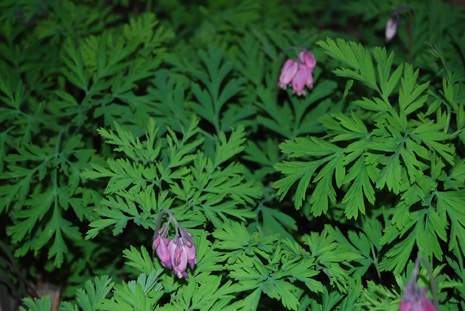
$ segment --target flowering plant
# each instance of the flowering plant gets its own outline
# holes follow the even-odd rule
[[[465,35],[465,9],[454,1],[426,0],[281,1],[271,0],[192,1],[64,0],[1,0],[0,7],[0,310],[66,311],[289,310],[465,310]]]
[[[155,230],[152,247],[156,252],[162,265],[166,268],[173,270],[178,278],[187,278],[186,268],[188,263],[192,270],[196,262],[196,249],[191,234],[187,232],[184,228],[180,227],[172,213],[168,210],[162,210],[159,217],[158,224]],[[173,239],[167,238],[170,225],[174,225],[176,234]],[[164,215],[168,215],[168,223],[164,224],[160,227],[161,220]]]
[[[418,275],[419,271],[419,258],[417,258],[411,277],[405,288],[403,297],[400,303],[400,311],[436,311],[437,309],[435,305],[428,298],[426,289],[418,287],[417,282]]]
[[[297,60],[291,59],[286,60],[281,71],[279,79],[279,86],[284,89],[290,84],[292,84],[293,92],[298,95],[305,95],[306,93],[304,90],[305,86],[312,90],[313,86],[313,78],[312,73],[316,65],[316,60],[313,54],[306,50],[302,50],[299,55]]]

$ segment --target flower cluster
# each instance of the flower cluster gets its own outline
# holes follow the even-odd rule
[[[418,269],[418,259],[417,261],[414,270],[413,270],[411,278],[408,284],[406,285],[404,295],[400,303],[399,311],[435,311],[437,310],[435,306],[428,298],[426,294],[426,289],[418,287],[417,283]]]
[[[295,94],[300,95],[305,95],[305,86],[312,90],[313,86],[313,71],[316,65],[316,60],[313,54],[306,50],[299,52],[298,59],[288,59],[283,65],[279,79],[279,86],[284,89],[289,85],[292,85],[293,90]]]
[[[172,269],[178,278],[187,278],[187,274],[186,270],[188,264],[193,269],[196,264],[196,249],[191,234],[179,225],[170,211],[163,210],[160,215],[160,220],[163,218],[164,214],[168,214],[168,222],[159,228],[159,224],[154,235],[152,247],[155,251],[160,260],[162,266],[168,269]],[[171,240],[168,236],[171,223],[175,226],[176,236]]]

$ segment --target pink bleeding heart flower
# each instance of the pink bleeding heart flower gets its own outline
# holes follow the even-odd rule
[[[172,268],[178,278],[187,278],[187,272],[186,274],[187,264],[187,251],[182,242],[182,238],[178,238],[174,241],[170,241],[169,248],[168,246],[171,259]]]
[[[158,256],[162,265],[167,268],[171,268],[171,261],[170,254],[168,248],[169,242],[171,241],[166,238],[161,237],[157,248],[156,249],[157,256]]]
[[[298,70],[292,81],[292,86],[294,93],[300,96],[306,94],[304,90],[305,86],[312,87],[313,87],[313,82],[312,71],[310,68],[303,64],[299,64]]]
[[[305,64],[308,68],[312,70],[315,68],[316,64],[316,60],[313,54],[310,52],[306,50],[304,50],[299,53],[299,59],[301,63]]]
[[[307,79],[305,83],[305,85],[308,87],[306,88],[312,89],[313,87],[313,77],[312,73],[311,73],[307,75]]]
[[[279,86],[284,89],[287,87],[287,86],[292,80],[297,72],[298,68],[298,63],[292,59],[288,59],[283,66],[279,79]]]
[[[428,298],[426,294],[427,292],[425,288],[421,288],[417,286],[418,266],[418,259],[412,274],[411,279],[405,288],[403,297],[400,303],[399,310],[402,311],[437,311],[436,307]]]
[[[187,248],[187,257],[188,263],[192,270],[195,266],[196,264],[196,249],[194,244],[192,244],[192,246]]]
[[[159,228],[164,216],[168,216],[167,222],[160,229],[156,229],[156,233],[153,238],[152,246],[160,260],[161,264],[166,268],[170,269],[175,273],[178,278],[187,278],[188,275],[186,271],[188,264],[193,269],[196,264],[196,249],[191,234],[179,225],[171,211],[167,210],[162,210],[157,221],[156,228]],[[168,237],[169,230],[171,225],[173,225],[176,232],[175,236],[171,241]]]
[[[189,265],[192,269],[195,267],[196,261],[196,249],[192,239],[192,237],[190,233],[182,229],[180,232],[181,232],[182,242],[183,240],[183,246],[186,250],[187,254],[187,260]]]
[[[306,50],[303,50],[299,52],[297,59],[289,59],[284,63],[279,80],[279,86],[284,89],[288,86],[292,86],[293,92],[298,95],[302,95],[306,94],[305,87],[312,89],[314,81],[313,80],[313,71],[316,66],[316,59],[312,53]]]
[[[153,239],[152,247],[156,252],[156,253],[159,258],[162,265],[167,268],[171,268],[171,263],[169,254],[168,249],[168,245],[169,241],[166,237],[168,228],[164,225],[156,234]]]
[[[396,34],[400,20],[399,16],[396,14],[395,14],[389,18],[386,24],[385,31],[385,38],[386,42],[388,42],[392,40]]]

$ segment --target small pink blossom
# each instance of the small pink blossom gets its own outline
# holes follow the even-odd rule
[[[168,249],[169,240],[159,234],[157,234],[153,242],[153,247],[156,251],[157,255],[159,258],[162,265],[167,268],[171,268],[171,264],[170,255]]]
[[[161,229],[157,230],[152,242],[152,246],[160,260],[162,266],[172,270],[178,278],[187,278],[187,265],[189,265],[191,269],[194,269],[196,262],[196,249],[191,234],[179,225],[171,212],[164,210],[160,215],[159,222],[165,214],[168,214],[168,224],[163,225]],[[170,225],[174,225],[176,234],[173,239],[168,239],[169,227]]]
[[[192,237],[190,233],[184,230],[181,230],[181,235],[183,243],[184,248],[185,247],[187,254],[187,260],[189,265],[192,269],[195,267],[196,263],[196,249],[192,239]]]
[[[170,255],[168,249],[169,240],[165,238],[162,238],[159,245],[156,250],[157,254],[157,255],[160,259],[161,264],[165,267],[167,268],[171,268]]]
[[[292,85],[294,93],[298,95],[304,95],[305,91],[304,90],[305,86],[308,86],[309,79],[312,79],[312,73],[311,69],[306,66],[307,65],[299,64],[298,70],[292,81]],[[310,84],[311,88],[312,84]]]
[[[386,42],[387,42],[391,41],[394,37],[396,35],[399,23],[399,19],[398,15],[392,15],[388,20],[386,24],[385,31],[385,38]]]
[[[191,246],[191,247],[187,249],[187,257],[188,263],[192,270],[195,267],[196,263],[196,249],[194,245]]]
[[[419,267],[418,268],[419,263],[418,258],[410,279],[404,290],[404,294],[399,307],[399,311],[437,311],[436,306],[428,299],[427,295],[427,289],[418,287],[417,282],[418,271]]]
[[[305,64],[306,66],[312,70],[315,68],[316,64],[316,60],[313,54],[306,50],[304,50],[299,53],[299,58],[300,62]]]
[[[284,89],[288,87],[288,86],[292,86],[293,92],[298,95],[302,95],[306,94],[305,87],[312,89],[313,87],[313,71],[316,65],[316,60],[313,54],[306,50],[302,50],[298,55],[298,59],[288,59],[284,64],[280,75],[279,82],[279,86]]]
[[[285,63],[281,71],[281,74],[279,80],[279,86],[284,89],[287,87],[287,86],[292,80],[297,72],[298,67],[298,63],[291,59],[288,59]]]
[[[169,251],[171,259],[171,263],[173,270],[178,278],[187,278],[186,267],[187,269],[187,250],[184,246],[181,238],[178,238],[174,241],[170,241],[169,247]]]

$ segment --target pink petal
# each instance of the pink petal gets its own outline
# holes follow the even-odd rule
[[[167,268],[171,268],[171,258],[169,247],[170,243],[172,242],[165,238],[161,238],[158,246],[156,249],[157,256],[158,256],[162,265]]]
[[[385,37],[387,42],[391,41],[396,34],[398,25],[398,21],[393,18],[391,18],[387,21],[385,29]]]
[[[310,52],[306,50],[304,50],[299,53],[299,60],[303,63],[310,69],[314,69],[316,65],[316,60],[313,54]]]
[[[170,253],[174,255],[171,259],[171,263],[174,271],[179,278],[182,278],[184,274],[187,267],[187,253],[182,244],[182,242],[180,238],[178,238],[177,242],[172,244],[176,245],[175,246],[172,251],[170,248]]]
[[[308,79],[311,74],[311,71],[306,65],[300,64],[298,70],[293,79],[292,82],[293,91],[298,95],[302,95],[305,94],[304,89]]]
[[[177,246],[174,240],[170,240],[168,245],[168,249],[171,261],[171,266],[173,266],[173,260],[175,256],[176,246],[177,248]]]
[[[279,81],[279,86],[282,88],[286,88],[287,86],[291,81],[295,75],[298,69],[298,63],[291,59],[288,59],[283,66],[280,76]]]
[[[309,89],[312,89],[313,87],[313,77],[312,73],[310,73],[307,78],[306,85]]]
[[[195,245],[191,244],[193,245],[191,247],[187,247],[187,257],[188,263],[192,270],[195,266],[196,262],[196,250]]]

